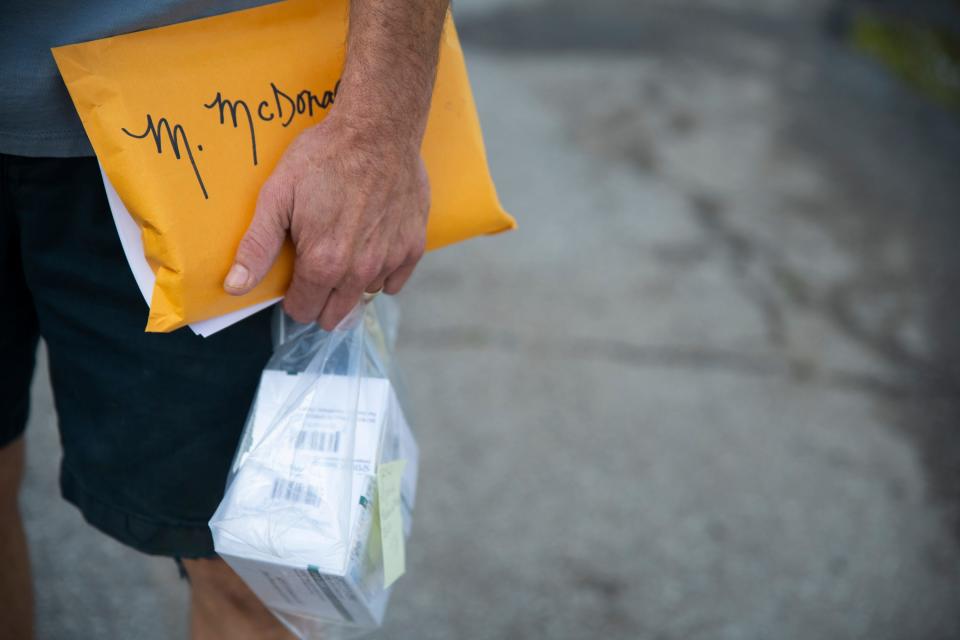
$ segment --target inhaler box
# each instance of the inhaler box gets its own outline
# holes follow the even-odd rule
[[[311,379],[277,370],[264,370],[228,490],[211,522],[216,551],[244,580],[267,607],[301,627],[307,622],[377,626],[382,622],[390,591],[383,588],[383,569],[378,528],[374,526],[376,502],[376,462],[407,459],[401,486],[401,507],[404,531],[408,536],[415,497],[418,449],[389,380],[381,378],[354,378],[330,375]],[[350,428],[356,415],[356,428],[351,448]]]

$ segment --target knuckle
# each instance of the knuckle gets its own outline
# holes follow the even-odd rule
[[[297,305],[285,301],[283,307],[285,312],[298,323],[306,323],[316,319],[309,316],[306,309]]]
[[[382,272],[384,272],[388,275],[394,272],[403,266],[406,260],[404,253],[395,251],[390,254],[385,261],[383,267]]]
[[[321,251],[311,251],[302,258],[299,265],[301,275],[309,284],[331,286],[339,282],[346,273],[346,268],[343,263],[329,253]]]
[[[281,183],[276,179],[271,177],[267,179],[261,187],[257,201],[257,205],[261,210],[268,209],[277,209],[281,198]]]
[[[386,276],[388,276],[396,271],[403,266],[403,260],[394,258],[386,260],[383,268],[381,272]]]
[[[266,240],[263,236],[264,232],[257,228],[251,228],[242,239],[238,252],[249,260],[259,263],[266,261],[269,257],[269,251]]]
[[[405,279],[401,278],[390,278],[385,285],[384,290],[388,295],[394,295],[400,291],[405,283]]]
[[[322,327],[327,330],[332,330],[342,319],[346,315],[336,305],[329,305],[324,311],[321,316],[320,321]]]
[[[260,190],[257,200],[257,210],[269,219],[280,223],[289,212],[286,204],[290,202],[291,186],[290,181],[284,177],[278,177],[275,173],[265,181]]]
[[[425,252],[426,244],[425,236],[424,238],[419,238],[408,251],[406,263],[416,263],[422,258]]]
[[[300,266],[300,275],[307,284],[314,286],[327,286],[331,287],[337,283],[342,277],[342,271],[324,262],[309,261]]]
[[[349,269],[351,258],[349,250],[344,247],[333,247],[324,252],[322,260],[329,265],[330,269],[342,276],[346,274]]]
[[[332,305],[328,311],[328,319],[332,321],[335,324],[340,322],[350,309],[345,307],[342,301],[338,304]]]
[[[258,196],[259,201],[265,204],[269,203],[275,199],[278,191],[279,181],[274,177],[272,176],[267,178],[261,186]]]
[[[301,311],[297,311],[289,314],[295,321],[301,324],[306,324],[316,319]]]
[[[360,284],[365,285],[378,277],[383,266],[383,259],[376,256],[368,256],[360,259],[355,265],[353,271],[353,278]]]

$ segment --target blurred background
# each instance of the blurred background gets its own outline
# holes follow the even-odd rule
[[[516,233],[475,241],[428,256],[404,294],[400,349],[422,454],[418,505],[407,565],[379,639],[943,639],[960,637],[960,14],[957,0],[453,0],[501,200],[522,225]],[[59,446],[45,369],[37,374],[24,502],[37,581],[40,638],[185,638],[187,592],[170,560],[143,557],[96,533],[59,497],[56,480]]]

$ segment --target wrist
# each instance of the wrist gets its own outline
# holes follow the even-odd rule
[[[378,109],[355,108],[351,103],[337,103],[325,120],[326,126],[334,128],[352,145],[361,150],[375,151],[380,155],[385,153],[401,155],[410,154],[419,155],[424,128],[403,112],[385,113]],[[387,109],[391,109],[388,103]]]

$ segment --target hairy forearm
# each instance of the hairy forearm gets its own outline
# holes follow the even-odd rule
[[[346,59],[334,114],[361,135],[404,148],[412,146],[418,149],[426,126],[436,69],[441,32],[449,0],[351,0]]]

